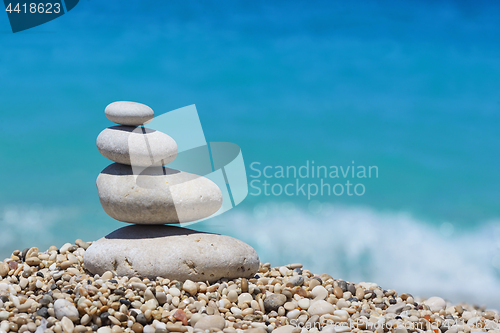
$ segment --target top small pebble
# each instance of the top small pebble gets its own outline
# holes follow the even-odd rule
[[[148,123],[154,118],[154,112],[151,108],[146,105],[140,103],[124,101],[118,101],[110,104],[106,107],[105,112],[106,117],[111,121],[121,125],[138,126]]]

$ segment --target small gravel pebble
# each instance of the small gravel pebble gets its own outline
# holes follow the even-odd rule
[[[267,312],[268,311],[277,311],[279,307],[283,305],[286,301],[287,299],[285,295],[281,294],[272,294],[268,296],[267,296],[264,301],[264,306]]]

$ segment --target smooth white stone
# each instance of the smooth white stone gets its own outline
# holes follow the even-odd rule
[[[145,124],[150,122],[154,117],[154,111],[148,106],[140,103],[125,101],[118,101],[110,104],[106,107],[105,112],[106,117],[111,121],[121,125],[126,125],[137,126]]]
[[[242,303],[240,304],[246,303],[250,304],[253,299],[252,295],[248,293],[241,293],[238,297],[238,303]]]
[[[301,310],[295,309],[290,311],[286,315],[289,320],[297,319],[301,312],[299,311]]]
[[[102,327],[100,327],[97,331],[97,333],[112,333],[112,331],[110,327],[104,326]]]
[[[432,312],[437,312],[443,309],[445,309],[446,305],[446,304],[445,300],[440,297],[431,297],[425,301],[424,300],[424,304],[428,306]]]
[[[198,290],[198,284],[190,280],[186,280],[183,284],[183,285],[182,289],[187,292],[192,296],[196,294]]]
[[[298,306],[302,309],[307,310],[309,308],[310,304],[310,300],[307,298],[303,298],[298,301]]]
[[[108,215],[119,221],[140,224],[164,224],[190,222],[207,217],[218,211],[222,204],[222,194],[218,186],[208,178],[164,167],[152,167],[145,169],[141,175],[135,177],[132,166],[115,163],[105,168],[99,175],[96,182],[100,201],[103,208]]]
[[[331,325],[330,325],[323,327],[323,328],[321,332],[324,333],[336,333],[335,326]]]
[[[144,325],[143,332],[144,333],[153,333],[155,332],[155,328],[154,327],[150,325],[146,325],[145,327]]]
[[[65,333],[73,333],[74,328],[74,324],[73,324],[72,320],[71,320],[67,317],[63,317],[61,321],[61,324],[63,329]]]
[[[316,315],[320,316],[326,314],[333,314],[335,309],[333,305],[326,301],[322,300],[317,300],[312,302],[308,309],[308,311],[311,316]]]
[[[359,285],[363,288],[368,290],[372,290],[376,288],[378,285],[376,283],[370,282],[360,282]]]
[[[177,288],[175,287],[173,287],[169,289],[169,294],[173,296],[174,297],[179,297],[181,295],[181,291]]]
[[[183,281],[188,279],[194,281],[213,282],[224,277],[230,279],[245,277],[253,277],[259,267],[259,257],[253,248],[247,244],[229,236],[198,232],[185,228],[170,226],[155,226],[133,225],[121,228],[93,243],[87,250],[84,257],[84,267],[94,274],[101,274],[107,271],[112,271],[119,276],[138,276],[153,279],[161,277]],[[169,292],[172,296],[176,288],[170,288]]]
[[[9,317],[9,312],[4,310],[2,311],[0,311],[0,321],[7,320]]]
[[[79,319],[79,313],[77,309],[72,303],[65,299],[57,299],[54,303],[54,307],[55,315],[57,319],[62,320],[63,317],[68,317],[70,320],[75,321]]]
[[[99,134],[96,141],[96,145],[100,153],[105,157],[115,162],[130,165],[147,167],[152,166],[166,165],[174,160],[177,155],[177,144],[171,137],[162,132],[142,127],[122,126],[115,126],[105,129]]]
[[[320,300],[324,300],[328,296],[328,292],[323,286],[319,286],[319,285],[315,287],[314,287],[312,291],[312,294],[315,299]]]
[[[292,332],[296,327],[292,325],[284,325],[277,328],[272,331],[274,333],[292,333]]]
[[[202,318],[197,321],[194,327],[195,329],[206,330],[215,329],[213,328],[220,330],[224,329],[225,325],[225,320],[222,316],[218,315],[209,315]]]

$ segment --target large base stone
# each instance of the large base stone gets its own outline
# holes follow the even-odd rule
[[[183,281],[187,279],[194,281],[206,281],[213,282],[221,278],[232,279],[242,277],[248,278],[254,276],[259,267],[259,259],[255,250],[247,244],[237,239],[228,236],[194,231],[190,229],[172,226],[160,225],[133,225],[118,229],[95,242],[86,251],[84,257],[84,267],[93,274],[101,275],[107,271],[111,271],[120,276],[157,278],[161,277]]]

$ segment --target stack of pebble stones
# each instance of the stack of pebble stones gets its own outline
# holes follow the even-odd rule
[[[114,219],[134,225],[118,229],[93,244],[86,253],[83,263],[90,272],[100,274],[110,271],[119,276],[155,278],[159,276],[178,280],[213,281],[223,278],[251,277],[258,271],[259,260],[256,251],[247,244],[228,236],[197,232],[189,229],[164,225],[195,221],[207,217],[218,211],[222,204],[222,195],[218,186],[208,178],[165,167],[177,157],[177,143],[165,133],[142,126],[154,119],[154,111],[144,104],[120,101],[109,104],[105,110],[106,118],[120,125],[107,128],[99,134],[96,144],[101,154],[114,162],[100,173],[96,183],[101,204],[106,213]]]

